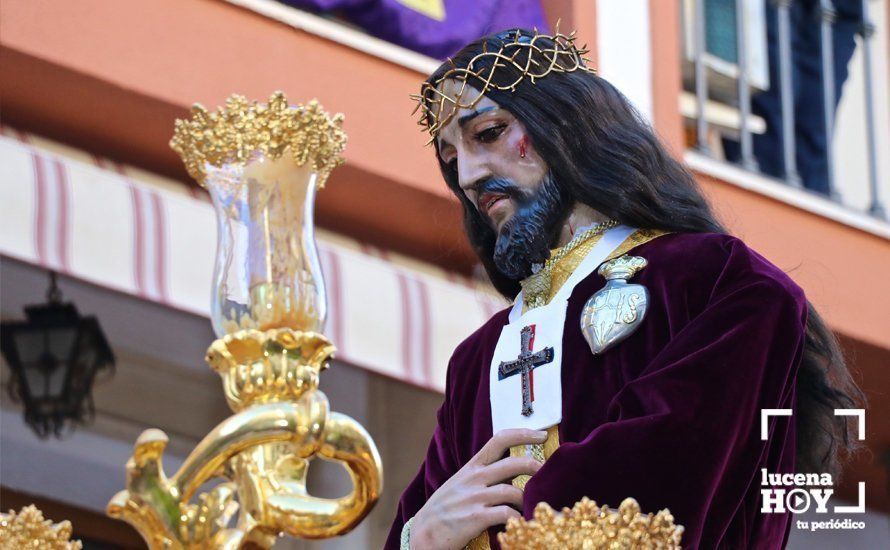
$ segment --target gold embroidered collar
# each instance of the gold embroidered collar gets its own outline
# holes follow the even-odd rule
[[[520,282],[523,291],[524,311],[548,304],[566,281],[600,239],[605,231],[618,223],[610,221],[581,233],[565,246],[552,250],[550,258],[540,270]],[[633,233],[607,257],[606,261],[621,256],[635,247],[670,232],[650,229],[638,229]]]

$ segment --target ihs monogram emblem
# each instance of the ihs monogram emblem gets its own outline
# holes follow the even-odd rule
[[[630,278],[647,265],[647,259],[640,257],[624,255],[603,263],[599,268],[598,273],[607,279],[605,286],[590,297],[583,308],[580,323],[582,333],[594,355],[599,354],[625,339],[635,331],[644,318],[647,310],[649,295],[648,290],[643,286],[626,282]]]

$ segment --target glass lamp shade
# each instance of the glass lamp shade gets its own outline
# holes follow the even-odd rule
[[[314,99],[305,105],[290,105],[283,92],[274,92],[265,105],[236,94],[229,97],[224,106],[212,112],[198,104],[193,106],[190,119],[177,120],[171,146],[181,156],[190,175],[210,192],[218,220],[218,239],[211,309],[212,324],[219,338],[246,329],[286,329],[319,333],[325,323],[326,309],[325,292],[314,239],[313,218],[315,194],[324,184],[331,171],[343,162],[342,154],[346,141],[341,114],[329,115]]]
[[[289,328],[294,330],[320,332],[326,319],[326,297],[314,235],[314,203],[320,174],[308,163],[298,166],[288,154],[274,158],[256,151],[246,162],[218,165],[206,164],[204,183],[212,198],[218,221],[218,239],[211,310],[213,329],[218,337],[245,329]]]

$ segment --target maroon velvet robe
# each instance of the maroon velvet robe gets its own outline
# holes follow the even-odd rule
[[[563,339],[563,419],[559,427],[560,446],[526,486],[522,513],[529,519],[537,502],[545,501],[558,510],[586,497],[616,508],[625,497],[634,497],[646,513],[668,508],[684,529],[683,548],[780,548],[786,544],[791,518],[786,514],[760,514],[760,469],[782,473],[795,471],[795,426],[794,417],[770,417],[768,441],[760,441],[760,409],[796,407],[795,384],[804,341],[807,308],[804,293],[786,274],[733,236],[687,233],[663,235],[628,252],[648,259],[648,266],[629,281],[646,286],[651,294],[647,316],[630,337],[598,356],[593,356],[580,331],[579,319],[584,302],[605,283],[595,272],[576,286],[569,301]],[[438,413],[438,424],[418,475],[405,490],[385,548],[398,549],[401,526],[419,510],[434,491],[463,466],[492,436],[489,396],[489,369],[493,351],[509,311],[498,313],[457,347],[448,366],[445,400]],[[498,529],[488,531],[494,548]]]

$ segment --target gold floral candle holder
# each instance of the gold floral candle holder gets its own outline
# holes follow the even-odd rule
[[[66,520],[56,524],[44,518],[42,512],[32,504],[24,507],[17,513],[12,509],[8,514],[0,513],[0,549],[20,549],[31,548],[43,550],[80,550],[84,547],[80,541],[71,541],[72,529],[71,523]]]
[[[127,467],[127,488],[110,500],[108,514],[132,523],[153,549],[271,547],[280,533],[303,538],[324,538],[344,534],[357,525],[376,503],[382,486],[382,464],[373,440],[357,421],[331,410],[326,396],[318,388],[320,372],[328,366],[336,348],[321,332],[326,318],[326,297],[314,236],[314,196],[341,160],[345,140],[341,115],[330,116],[314,101],[305,106],[290,106],[279,91],[264,105],[234,95],[213,114],[197,104],[190,120],[178,120],[171,146],[181,155],[190,174],[209,191],[217,214],[218,239],[210,317],[218,339],[209,346],[206,361],[221,376],[226,400],[235,414],[222,422],[200,442],[175,474],[167,478],[161,462],[168,437],[159,430],[147,430],[139,438]],[[352,479],[353,492],[337,500],[309,496],[305,482],[311,462],[316,456],[342,464]],[[207,492],[198,493],[204,484],[218,477],[221,482]]]
[[[571,509],[565,507],[559,514],[546,503],[539,503],[535,509],[533,520],[510,519],[505,532],[498,534],[498,540],[503,550],[546,550],[557,548],[569,550],[661,549],[668,550],[679,550],[684,527],[674,524],[674,518],[667,509],[655,513],[643,514],[636,499],[626,498],[616,510],[604,505],[599,507],[596,502],[585,497]]]
[[[249,329],[236,332],[215,341],[208,350],[206,359],[209,365],[222,377],[225,396],[231,409],[238,412],[252,405],[297,400],[309,392],[317,389],[320,372],[326,368],[335,348],[322,334],[308,332],[297,332],[287,329],[271,329],[263,331]]]

